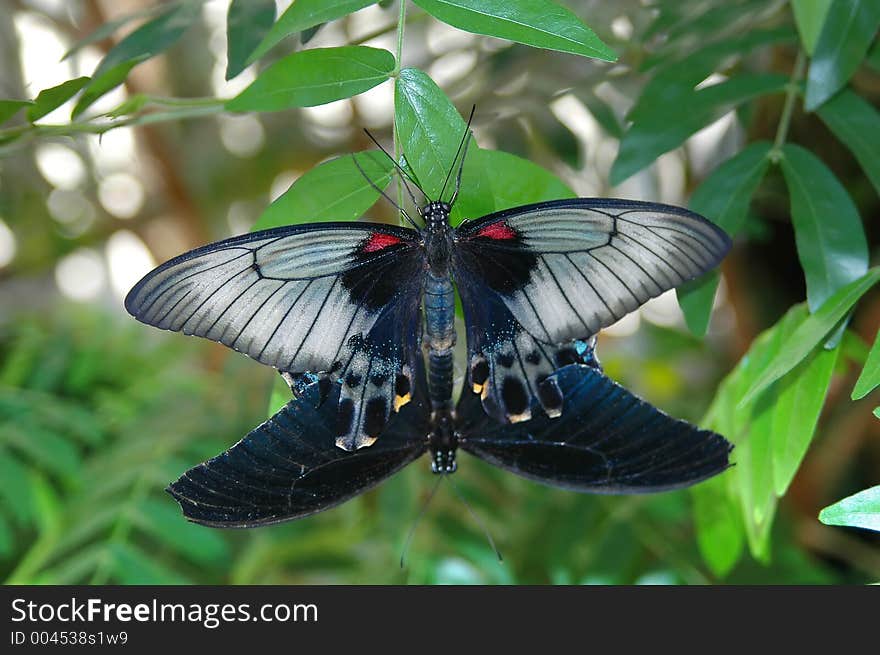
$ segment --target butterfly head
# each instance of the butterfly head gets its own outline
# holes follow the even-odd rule
[[[456,458],[455,454],[458,446],[458,434],[454,428],[452,415],[448,412],[441,412],[435,416],[434,425],[429,436],[429,448],[432,460],[432,472],[438,474],[445,474],[454,473],[457,468]]]
[[[421,212],[425,222],[425,227],[429,232],[440,233],[445,232],[449,227],[449,219],[451,208],[451,204],[441,201],[434,201],[429,203],[423,208]]]

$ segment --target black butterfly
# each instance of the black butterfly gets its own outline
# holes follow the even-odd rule
[[[431,201],[418,211],[425,225],[414,229],[375,224],[329,223],[284,227],[227,239],[184,254],[151,271],[129,292],[124,305],[139,320],[158,327],[211,338],[278,369],[299,397],[225,454],[189,472],[171,488],[190,517],[215,523],[248,525],[316,512],[367,488],[428,449],[436,472],[453,472],[457,446],[529,477],[582,490],[645,491],[683,486],[724,469],[730,445],[721,437],[667,417],[600,375],[591,337],[646,301],[715,267],[731,246],[727,234],[697,214],[677,207],[629,200],[583,198],[540,203],[497,212],[452,228],[448,220],[461,178],[461,168],[451,201]],[[459,405],[453,408],[454,282],[462,301],[467,332],[468,380]],[[252,505],[254,517],[237,514],[223,503]],[[425,372],[422,342],[429,350]]]

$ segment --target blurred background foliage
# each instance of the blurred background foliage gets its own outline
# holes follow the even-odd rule
[[[824,506],[867,489],[823,514],[824,522],[877,528],[880,423],[871,411],[878,404],[880,296],[875,284],[880,212],[880,52],[876,40],[880,6],[874,1],[635,0],[563,2],[594,33],[558,18],[579,45],[565,55],[558,43],[475,21],[465,2],[414,1],[403,16],[398,2],[234,1],[0,0],[0,439],[0,577],[8,583],[860,583],[880,580],[880,541],[867,529],[824,526],[816,517]],[[323,175],[323,161],[371,147],[363,126],[393,149],[392,121],[409,156],[421,154],[431,136],[460,129],[441,120],[415,125],[393,96],[405,77],[436,82],[435,105],[464,113],[476,103],[475,138],[482,149],[464,177],[476,207],[499,208],[541,197],[618,196],[690,205],[737,235],[723,269],[678,294],[664,294],[600,335],[599,354],[607,374],[672,414],[711,426],[737,443],[735,468],[693,490],[634,497],[586,496],[535,485],[462,455],[456,482],[505,555],[499,564],[480,527],[450,489],[442,489],[418,526],[403,569],[398,564],[403,543],[433,483],[427,462],[417,462],[366,495],[306,520],[242,532],[189,525],[162,488],[186,469],[231,445],[266,416],[273,372],[223,347],[143,327],[125,315],[120,299],[151,266],[194,246],[261,226],[316,218],[340,184]],[[258,92],[303,49],[366,45],[394,53],[391,69],[363,94],[355,85],[333,102],[292,94],[284,107],[263,105]],[[367,212],[371,220],[398,221],[394,207],[380,201]],[[490,10],[529,4],[486,2]]]

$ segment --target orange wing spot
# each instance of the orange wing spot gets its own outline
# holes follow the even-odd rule
[[[362,251],[367,253],[379,251],[402,242],[400,238],[386,233],[374,232],[369,238],[363,246]]]
[[[517,238],[517,232],[502,221],[499,222],[493,223],[479,230],[475,236],[488,238],[496,240],[505,240]]]

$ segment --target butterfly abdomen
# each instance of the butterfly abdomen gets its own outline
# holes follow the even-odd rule
[[[447,276],[438,276],[429,271],[426,276],[424,303],[425,307],[425,323],[426,341],[429,347],[429,364],[428,368],[429,392],[432,403],[435,407],[448,405],[451,400],[453,379],[453,348],[455,344],[454,315],[455,310],[454,293],[451,279]]]

